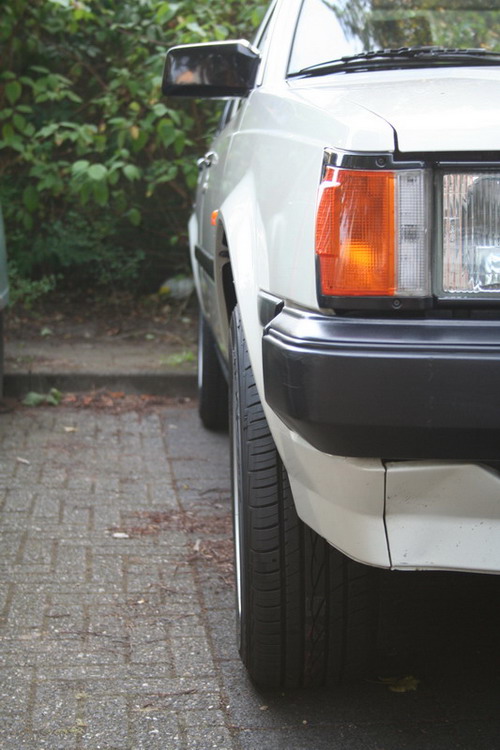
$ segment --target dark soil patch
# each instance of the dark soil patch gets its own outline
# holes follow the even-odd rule
[[[142,394],[127,394],[123,392],[115,392],[102,389],[83,393],[68,393],[64,395],[59,406],[54,408],[67,407],[81,409],[90,409],[115,414],[130,412],[147,413],[155,411],[160,407],[176,405],[193,406],[191,399],[186,397],[171,397]]]
[[[75,341],[87,341],[91,339],[111,340],[115,339],[130,340],[148,337],[188,346],[196,342],[198,313],[197,304],[194,293],[188,300],[179,301],[157,294],[139,298],[126,294],[103,296],[84,294],[59,294],[53,293],[30,310],[18,303],[7,311],[5,317],[5,337],[21,340],[34,340],[47,337]]]
[[[170,406],[182,406],[188,408],[193,408],[195,404],[189,397],[172,397],[142,394],[128,394],[100,389],[93,391],[78,393],[65,393],[57,406],[42,404],[36,407],[24,405],[21,400],[13,398],[5,398],[0,401],[0,414],[7,413],[20,409],[90,409],[115,414],[120,414],[129,412],[146,413],[156,412],[158,408]]]

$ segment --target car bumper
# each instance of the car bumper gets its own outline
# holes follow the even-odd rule
[[[456,459],[472,461],[499,461],[500,446],[500,321],[359,319],[335,317],[301,311],[285,307],[265,328],[263,339],[263,371],[266,402],[287,426],[320,451],[339,456],[404,460],[423,459]]]

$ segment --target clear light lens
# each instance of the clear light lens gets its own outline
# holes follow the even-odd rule
[[[398,220],[397,289],[396,294],[400,296],[427,296],[430,292],[429,241],[428,215],[426,197],[428,193],[425,184],[427,180],[426,174],[420,171],[397,172],[397,210]]]
[[[442,263],[443,289],[444,296],[500,297],[500,173],[484,173],[448,174],[443,175],[443,259]]]

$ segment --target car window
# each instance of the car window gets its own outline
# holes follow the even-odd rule
[[[256,46],[261,52],[265,47],[266,41],[268,37],[270,28],[271,21],[274,11],[274,3],[270,8],[256,34],[253,41],[254,46]]]
[[[500,52],[500,4],[495,0],[304,0],[297,25],[289,67],[289,73],[336,59],[374,50],[396,49],[415,46],[478,49]]]

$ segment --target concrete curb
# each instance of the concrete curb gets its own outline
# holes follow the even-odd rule
[[[105,389],[130,393],[141,393],[174,397],[195,397],[197,392],[197,377],[195,373],[175,373],[166,373],[42,373],[22,373],[12,374],[7,372],[4,376],[4,396],[9,397],[20,397],[31,391],[46,393],[53,387],[63,392],[78,392]]]

